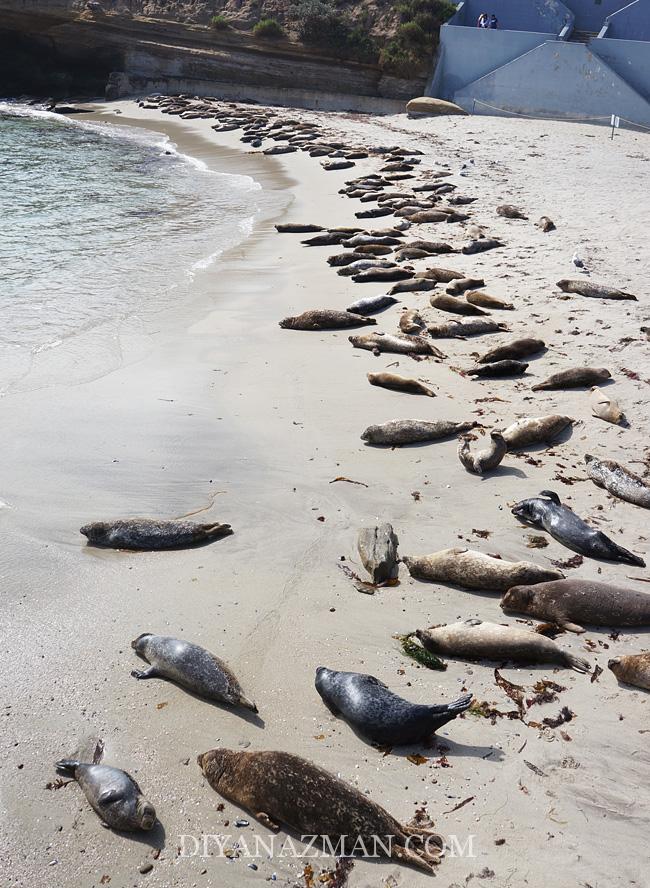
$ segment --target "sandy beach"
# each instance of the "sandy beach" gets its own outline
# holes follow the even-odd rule
[[[450,702],[465,690],[504,713],[515,707],[495,681],[494,666],[449,659],[446,671],[428,671],[403,654],[394,635],[470,617],[514,624],[494,593],[477,594],[411,579],[403,564],[398,586],[362,595],[339,568],[341,559],[358,571],[357,529],[389,520],[398,535],[402,555],[421,555],[457,545],[549,566],[574,554],[548,536],[547,548],[528,548],[531,533],[509,513],[513,502],[554,489],[571,508],[637,554],[650,558],[648,511],[612,497],[586,478],[584,453],[619,461],[641,476],[650,468],[650,345],[639,327],[649,323],[648,135],[566,123],[474,117],[415,120],[282,109],[281,114],[318,123],[353,146],[401,145],[424,152],[417,176],[432,168],[449,172],[458,192],[475,198],[468,223],[420,225],[406,234],[463,245],[468,224],[481,224],[506,246],[474,256],[458,254],[413,262],[417,269],[439,264],[485,278],[487,292],[514,302],[515,311],[495,312],[512,333],[436,341],[447,359],[419,361],[351,348],[347,331],[305,332],[279,329],[278,320],[311,308],[344,308],[357,298],[386,292],[385,284],[355,283],[326,264],[338,247],[302,247],[300,235],[275,233],[275,222],[387,228],[394,217],[358,221],[353,213],[367,206],[338,193],[348,179],[379,170],[381,159],[370,156],[350,169],[327,172],[304,152],[269,158],[242,145],[239,132],[213,133],[210,120],[178,120],[126,101],[98,107],[88,118],[163,131],[185,152],[218,170],[250,175],[265,194],[252,234],[197,277],[195,300],[160,314],[159,323],[121,342],[121,365],[97,379],[7,395],[0,405],[5,447],[0,472],[0,523],[3,539],[1,814],[5,829],[0,881],[8,886],[251,886],[267,881],[308,888],[304,865],[331,871],[333,860],[202,855],[185,836],[228,834],[247,843],[270,834],[249,815],[213,793],[196,764],[196,754],[215,747],[285,750],[301,755],[349,781],[405,823],[423,806],[443,836],[454,836],[467,853],[447,856],[436,872],[441,885],[545,886],[643,886],[647,880],[649,694],[618,683],[606,664],[611,656],[648,650],[648,632],[599,630],[557,636],[558,644],[604,670],[597,678],[550,666],[499,669],[530,696],[538,679],[550,679],[564,687],[553,702],[531,706],[524,720],[465,715],[440,730],[436,746],[379,752],[328,712],[313,686],[316,666],[370,673],[414,703]],[[483,478],[466,473],[456,456],[457,440],[397,449],[367,447],[359,437],[368,425],[399,418],[478,420],[486,431],[543,413],[567,413],[577,421],[561,444],[507,455],[498,470]],[[182,637],[203,645],[229,663],[259,707],[259,717],[203,702],[168,682],[136,682],[129,673],[142,665],[129,643],[145,631]],[[54,763],[96,736],[105,740],[105,761],[133,773],[162,823],[152,834],[133,839],[104,830],[76,784],[53,790]],[[190,514],[231,523],[235,535],[198,550],[133,554],[87,547],[77,528],[91,520],[142,515],[164,518]],[[613,381],[606,391],[624,407],[629,429],[594,418],[585,389],[531,392],[531,384],[575,364],[609,368]],[[542,337],[548,347],[519,379],[475,380],[458,372],[474,364],[472,356],[516,336]],[[355,860],[349,886],[425,886],[431,877],[390,861]],[[570,261],[574,251],[583,259],[591,279],[637,294],[639,302],[606,301],[559,294],[555,281],[578,276]],[[564,573],[650,592],[648,570],[587,559]],[[438,397],[422,398],[370,386],[365,373],[387,369],[428,381]],[[403,301],[377,316],[377,331],[395,333],[402,307],[420,308],[430,323],[448,320],[423,293],[403,294]],[[494,212],[501,203],[516,204],[529,221],[504,219]],[[557,716],[565,706],[573,716],[558,728],[530,726]],[[533,224],[543,214],[552,218],[558,230],[545,234]]]

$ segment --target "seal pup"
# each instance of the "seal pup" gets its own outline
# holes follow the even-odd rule
[[[514,304],[493,296],[481,290],[471,290],[465,293],[465,300],[471,304],[485,308],[501,310],[514,310]]]
[[[399,322],[399,327],[402,332],[406,334],[419,334],[425,329],[425,323],[417,309],[405,310],[401,316]]]
[[[145,799],[136,781],[126,771],[97,762],[87,763],[72,758],[60,760],[56,764],[57,772],[63,776],[73,778],[83,791],[89,803],[104,824],[112,829],[123,831],[149,831],[154,827],[157,818],[154,806]],[[101,754],[94,757],[101,760]]]
[[[407,393],[421,395],[425,395],[431,397],[436,397],[436,392],[418,380],[385,371],[378,373],[367,372],[367,378],[370,384],[372,385]]]
[[[359,790],[303,758],[286,752],[272,751],[252,752],[223,749],[214,749],[197,756],[198,764],[211,787],[224,798],[247,810],[268,829],[277,830],[282,823],[300,835],[327,837],[336,845],[342,837],[352,849],[360,840],[368,847],[389,848],[391,858],[402,863],[410,864],[430,873],[441,852],[443,842],[440,836],[424,828],[401,825],[379,805]]]
[[[534,224],[539,228],[545,233],[556,230],[556,227],[553,221],[547,216],[543,216]]]
[[[279,322],[279,326],[284,329],[316,331],[334,329],[342,329],[357,326],[376,325],[376,319],[350,312],[331,309],[315,309],[308,310],[297,316],[287,317]]]
[[[591,388],[590,401],[593,415],[613,424],[621,424],[625,419],[624,414],[617,402],[596,385]]]
[[[581,295],[587,297],[618,300],[627,300],[638,301],[637,296],[627,293],[616,288],[590,282],[586,280],[578,280],[562,279],[556,284],[560,290],[566,293],[571,293]]]
[[[466,371],[466,375],[478,378],[486,378],[519,376],[525,373],[529,364],[521,361],[520,360],[500,360],[493,363],[486,363]]]
[[[493,430],[490,434],[490,442],[489,446],[480,450],[473,454],[470,451],[470,443],[468,438],[462,438],[459,442],[457,453],[460,461],[467,471],[478,475],[482,475],[498,466],[502,461],[508,449],[502,434]]]
[[[451,583],[462,588],[504,592],[512,586],[520,584],[531,584],[553,580],[561,579],[565,576],[558,570],[553,568],[545,568],[528,561],[511,562],[478,551],[460,547],[453,547],[423,556],[403,556],[402,560],[412,577],[433,582]]]
[[[433,293],[430,297],[430,303],[432,307],[447,312],[469,316],[484,316],[490,314],[477,306],[476,306],[450,295],[438,293]]]
[[[641,478],[613,460],[600,460],[587,453],[584,458],[587,465],[587,473],[590,479],[597,485],[605,489],[614,496],[643,508],[650,508],[650,485]]]
[[[435,732],[467,709],[471,703],[473,694],[466,694],[448,704],[432,705],[422,705],[414,704],[396,695],[382,682],[374,676],[352,672],[335,671],[321,666],[316,669],[315,686],[323,701],[333,714],[341,717],[359,734],[378,746],[389,747],[416,744],[429,739]]]
[[[551,663],[572,668],[582,672],[588,672],[590,668],[589,662],[564,650],[549,638],[534,631],[520,627],[500,625],[475,619],[419,630],[415,633],[426,649],[433,653],[473,660],[486,659],[500,661],[507,660],[530,663]]]
[[[532,585],[516,585],[507,590],[500,603],[502,611],[526,614],[531,617],[556,624],[567,631],[584,633],[583,625],[599,627],[623,627],[650,626],[650,594],[588,579],[566,579]]]
[[[100,547],[146,551],[185,548],[213,541],[234,533],[229,524],[220,524],[216,522],[200,524],[184,520],[158,520],[146,518],[133,518],[106,522],[100,521],[87,524],[80,528],[80,533],[87,537],[88,543]]]
[[[545,380],[531,387],[531,391],[536,391],[584,387],[588,387],[611,378],[611,374],[606,368],[581,367],[577,367],[555,373]]]
[[[619,682],[635,686],[646,690],[650,690],[650,651],[637,654],[629,655],[624,655],[610,659],[608,662],[608,667],[614,674]]]
[[[368,312],[378,312],[398,302],[393,296],[381,294],[373,297],[367,297],[359,299],[347,307],[346,311],[351,313],[363,315]]]
[[[361,528],[358,535],[357,547],[363,566],[372,578],[372,582],[377,585],[398,577],[398,539],[391,524],[386,523],[377,526]]]
[[[511,219],[527,220],[528,218],[523,212],[513,205],[505,204],[497,207],[496,210],[497,215]]]
[[[496,347],[477,358],[477,363],[483,364],[492,363],[503,360],[514,359],[518,359],[538,353],[545,349],[545,342],[539,339],[529,338],[521,338],[513,341],[504,345]]]
[[[506,324],[485,318],[487,319],[479,319],[463,322],[452,319],[445,323],[440,324],[427,325],[427,331],[432,338],[463,338],[469,336],[482,335],[492,333],[507,332],[508,328]]]
[[[552,414],[538,417],[526,417],[518,420],[506,428],[503,435],[510,451],[541,443],[551,445],[563,431],[575,422],[571,417],[564,415],[555,415]]]
[[[361,435],[361,439],[371,446],[396,446],[432,442],[470,430],[478,425],[477,421],[465,422],[458,422],[441,420],[435,421],[413,420],[393,420],[381,424],[368,426]]]
[[[349,340],[353,346],[378,353],[385,352],[403,354],[416,354],[431,355],[442,360],[447,356],[424,337],[399,334],[394,335],[381,333],[373,333],[349,336]]]
[[[588,557],[625,563],[636,566],[645,567],[645,561],[617,544],[601,531],[593,528],[580,518],[568,507],[562,504],[559,497],[554,491],[541,491],[540,496],[522,500],[511,509],[511,513],[523,522],[544,529],[555,539],[570,549]]]
[[[144,659],[151,664],[149,669],[142,671],[132,670],[131,675],[139,680],[158,678],[168,679],[203,698],[246,708],[255,713],[259,712],[256,705],[246,698],[237,679],[225,662],[199,645],[172,637],[143,633],[131,642],[131,647]]]
[[[462,253],[466,255],[470,255],[486,251],[504,246],[504,243],[494,238],[481,238],[470,241],[462,247]]]

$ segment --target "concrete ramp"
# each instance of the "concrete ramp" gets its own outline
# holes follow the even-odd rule
[[[535,116],[546,116],[554,118],[609,118],[612,113],[643,125],[650,126],[650,104],[603,61],[582,44],[554,41],[544,43],[476,80],[454,93],[453,101],[471,113],[496,114],[500,111]]]

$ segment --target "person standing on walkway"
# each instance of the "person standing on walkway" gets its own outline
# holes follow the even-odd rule
[[[484,12],[479,15],[477,22],[477,27],[482,29],[488,28],[489,18],[487,13]]]
[[[498,27],[498,21],[495,14],[492,14],[489,23],[489,28],[492,29],[497,29]],[[486,27],[488,27],[487,24]]]

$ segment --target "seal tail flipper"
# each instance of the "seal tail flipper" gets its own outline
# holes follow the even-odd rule
[[[55,766],[58,773],[64,776],[74,778],[76,769],[80,763],[78,760],[72,759],[64,759],[57,762]]]
[[[583,658],[577,657],[567,652],[565,652],[566,663],[570,666],[578,671],[586,673],[591,671],[591,666],[589,662]]]
[[[542,490],[539,495],[545,497],[549,499],[557,505],[561,505],[561,500],[557,493],[547,490]]]
[[[214,524],[205,524],[201,525],[202,537],[206,540],[213,540],[225,536],[233,534],[234,532],[229,524],[212,523]]]
[[[392,844],[390,857],[394,860],[407,864],[424,871],[429,874],[434,874],[433,867],[439,862],[437,858],[430,854],[418,853],[404,846]]]
[[[259,712],[258,708],[255,703],[250,700],[246,697],[240,694],[239,701],[239,705],[255,713]]]
[[[454,717],[467,709],[471,704],[473,698],[473,694],[469,693],[455,700],[448,704],[434,705],[428,708],[436,715],[442,715],[448,713]]]
[[[617,544],[613,544],[618,557],[617,560],[630,565],[641,567],[645,567],[646,563],[644,559],[625,549]]]

